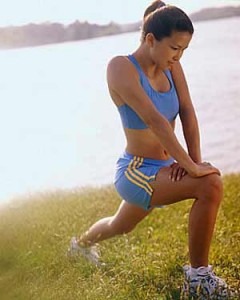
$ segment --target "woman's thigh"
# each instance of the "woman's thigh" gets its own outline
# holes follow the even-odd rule
[[[181,201],[187,199],[197,199],[201,196],[207,195],[207,193],[211,193],[211,190],[216,190],[221,184],[221,180],[220,176],[216,174],[212,174],[202,177],[194,178],[186,175],[179,181],[172,181],[169,177],[171,171],[171,167],[165,167],[160,169],[156,177],[156,180],[151,182],[150,184],[153,188],[153,194],[151,200],[151,206],[158,205],[166,205]]]
[[[122,231],[127,232],[131,231],[135,226],[149,214],[152,210],[152,209],[147,210],[147,211],[140,207],[136,205],[127,202],[123,200],[122,201],[112,221],[112,225],[114,225],[120,228],[122,228]]]

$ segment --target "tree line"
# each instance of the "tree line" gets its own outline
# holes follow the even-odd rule
[[[0,48],[6,48],[27,47],[48,44],[61,43],[71,41],[75,41],[103,36],[112,35],[128,32],[138,31],[142,23],[140,22],[122,25],[112,22],[106,25],[89,24],[87,21],[81,22],[77,20],[73,23],[66,26],[60,23],[52,23],[48,22],[40,24],[33,24],[33,23],[22,26],[11,26],[3,28],[0,28]],[[238,16],[240,16],[240,6],[227,6],[229,7],[211,8],[202,9],[198,12],[191,14],[190,17],[194,22],[208,20]]]

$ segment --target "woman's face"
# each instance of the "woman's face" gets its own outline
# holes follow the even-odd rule
[[[182,56],[184,51],[188,46],[191,40],[192,36],[189,32],[183,32],[173,31],[170,37],[163,38],[161,41],[157,41],[151,33],[150,35],[146,37],[146,41],[148,45],[150,48],[150,52],[151,58],[154,63],[158,65],[158,67],[164,70],[170,68],[175,62],[179,61]]]

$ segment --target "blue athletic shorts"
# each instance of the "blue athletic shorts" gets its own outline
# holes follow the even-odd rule
[[[125,151],[122,156],[118,159],[116,168],[116,172],[114,180],[114,184],[119,195],[126,201],[132,204],[138,205],[145,210],[149,210],[151,207],[150,205],[151,197],[153,193],[153,189],[149,183],[155,179],[158,172],[161,168],[171,165],[174,161],[173,157],[168,160],[158,160],[136,156],[130,154]]]

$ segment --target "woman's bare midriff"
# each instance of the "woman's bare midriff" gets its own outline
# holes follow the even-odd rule
[[[126,128],[124,129],[127,141],[126,151],[131,154],[133,155],[160,160],[167,160],[171,157],[167,151],[164,148],[157,137],[156,136],[151,130],[152,129],[143,129],[141,130],[129,129]],[[174,130],[175,125],[175,121],[174,121],[170,123]]]

